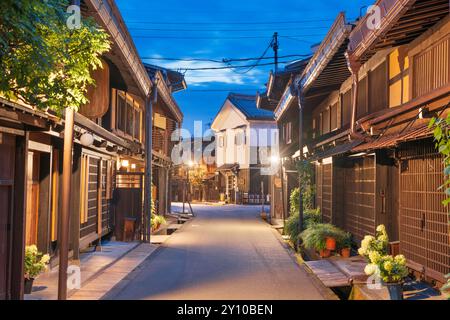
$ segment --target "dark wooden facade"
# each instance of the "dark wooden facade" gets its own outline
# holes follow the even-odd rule
[[[444,183],[442,157],[437,153],[432,138],[432,133],[427,127],[430,116],[443,116],[447,115],[450,98],[449,79],[450,72],[449,51],[450,24],[448,14],[448,2],[436,1],[407,1],[402,3],[391,1],[377,1],[382,5],[387,5],[382,18],[382,33],[364,29],[365,18],[361,20],[342,43],[345,49],[336,51],[324,66],[320,62],[328,53],[316,54],[311,60],[311,65],[298,81],[302,86],[305,112],[311,114],[311,118],[304,121],[307,156],[316,165],[316,205],[321,208],[323,221],[335,224],[352,233],[355,241],[360,241],[366,234],[374,234],[377,225],[382,224],[386,226],[391,241],[400,241],[400,251],[408,260],[409,266],[427,278],[443,282],[443,275],[450,272],[450,241],[448,225],[448,210],[441,204],[446,195],[438,188]],[[350,72],[346,79],[327,78],[324,74],[331,65],[335,66],[347,59]],[[404,37],[398,37],[400,28],[406,33]],[[322,70],[314,70],[315,65],[322,65]],[[352,123],[352,112],[355,112],[355,123]]]
[[[296,97],[290,98],[292,85],[299,87],[303,114],[303,133],[304,145],[293,144],[293,153],[289,148],[288,156],[298,159],[300,146],[306,158],[315,164],[316,206],[321,208],[323,222],[332,223],[352,233],[356,242],[368,234],[374,234],[377,225],[385,224],[391,241],[400,241],[400,251],[406,256],[410,267],[428,278],[443,282],[443,275],[450,272],[449,247],[448,210],[441,204],[446,195],[438,187],[444,183],[442,158],[436,151],[427,125],[431,116],[447,116],[450,97],[450,29],[448,1],[435,0],[401,1],[380,0],[375,3],[381,7],[381,24],[376,30],[368,28],[369,14],[353,25],[346,22],[341,13],[303,71],[278,91],[279,96],[270,101],[269,94],[260,94],[260,106],[275,110],[280,126],[280,145],[287,144],[283,136],[284,122],[299,116]],[[275,198],[281,198],[280,188],[273,188]],[[283,206],[274,204],[272,211],[280,211]],[[269,81],[268,88],[273,88],[273,81]],[[284,185],[289,184],[286,175]]]
[[[116,216],[119,210],[122,215],[129,215],[128,208],[123,208],[127,196],[116,197],[120,185],[116,185],[116,171],[134,171],[139,172],[143,170],[143,125],[144,103],[152,84],[142,64],[136,64],[133,59],[138,57],[128,32],[121,23],[122,19],[113,1],[105,1],[101,7],[97,0],[82,1],[82,16],[91,16],[110,33],[113,44],[112,50],[103,57],[104,68],[92,74],[97,86],[89,89],[90,104],[81,108],[75,116],[70,223],[70,257],[78,260],[80,250],[113,232],[117,226]],[[23,269],[25,245],[35,244],[41,252],[50,253],[52,268],[58,263],[59,233],[59,224],[61,197],[64,120],[46,112],[38,110],[0,98],[0,156],[2,165],[0,175],[0,299],[23,299]],[[119,93],[125,98],[121,104],[118,98]],[[142,207],[135,212],[142,213]],[[93,144],[86,144],[90,139]]]

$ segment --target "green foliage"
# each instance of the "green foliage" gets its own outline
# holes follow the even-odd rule
[[[88,102],[86,96],[88,86],[94,83],[90,72],[102,66],[100,56],[110,49],[108,34],[98,27],[93,19],[82,19],[81,28],[72,30],[67,27],[66,22],[70,14],[66,13],[68,2],[57,0],[20,0],[1,0],[0,5],[0,11],[2,15],[0,19],[0,69],[2,73],[0,80],[0,94],[12,101],[20,101],[44,110],[49,109],[61,114],[63,109],[67,107],[77,109]]]
[[[450,301],[450,274],[448,274],[445,276],[447,280],[447,283],[441,288],[441,292],[447,295],[447,297]]]
[[[450,205],[450,133],[449,129],[450,121],[450,115],[449,113],[445,119],[441,118],[432,118],[429,124],[429,128],[432,129],[434,128],[433,132],[436,143],[436,149],[443,155],[444,159],[444,170],[443,174],[445,178],[444,184],[440,189],[444,191],[447,197],[443,202],[444,207]]]
[[[341,234],[340,238],[336,239],[337,241],[337,247],[338,249],[351,248],[353,244],[352,235],[351,233],[347,232]]]
[[[288,235],[293,243],[297,243],[298,239],[299,231],[298,225],[299,219],[299,213],[298,211],[295,213],[291,213],[290,217],[286,221],[284,232],[287,236]],[[303,230],[321,222],[321,216],[320,209],[309,209],[304,212]]]
[[[326,238],[331,237],[335,239],[337,243],[342,241],[347,234],[342,230],[330,224],[315,224],[304,230],[300,235],[303,241],[303,245],[308,249],[314,249],[318,251],[326,248]]]
[[[27,246],[25,250],[25,262],[24,264],[25,278],[29,279],[33,279],[45,270],[50,259],[48,254],[45,255],[38,251],[37,247],[34,245],[30,246]]]
[[[307,161],[297,162],[297,169],[299,173],[300,180],[303,193],[303,206],[304,210],[313,209],[314,207],[315,190],[314,173],[314,165]],[[298,211],[299,190],[297,188],[296,195],[292,191],[291,196],[291,204],[293,204],[293,197],[297,200],[296,211]]]

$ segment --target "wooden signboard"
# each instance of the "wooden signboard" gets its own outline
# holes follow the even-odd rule
[[[107,112],[109,107],[110,85],[110,72],[108,64],[104,61],[102,61],[103,67],[96,70],[92,71],[92,76],[95,81],[95,85],[91,85],[88,87],[87,96],[89,103],[80,107],[79,113],[92,120],[94,119],[101,118]]]

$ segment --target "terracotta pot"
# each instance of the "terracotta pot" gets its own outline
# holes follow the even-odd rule
[[[29,279],[25,278],[24,281],[24,294],[31,294],[32,292],[33,285],[34,279],[34,278]]]
[[[351,248],[344,248],[342,249],[341,250],[341,256],[344,258],[349,258],[351,255]]]
[[[330,257],[331,253],[331,251],[327,249],[323,249],[319,251],[319,254],[321,258],[326,258]]]
[[[326,249],[331,250],[329,251],[334,251],[336,248],[336,241],[335,239],[331,237],[327,237],[326,240]]]

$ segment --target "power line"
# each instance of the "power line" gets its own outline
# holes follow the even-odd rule
[[[233,37],[225,36],[213,36],[209,37],[205,36],[171,36],[149,35],[133,35],[133,38],[157,39],[168,39],[191,40],[227,40],[250,39],[267,39],[267,36],[237,36]],[[314,37],[322,37],[327,34],[308,34],[306,35],[301,35],[281,36],[279,37],[290,38]],[[310,41],[305,40],[303,41],[311,43]]]
[[[260,25],[283,24],[302,24],[312,22],[331,22],[336,19],[308,19],[310,20],[305,20],[283,21],[256,21],[248,22],[250,21],[244,22],[215,22],[217,21],[211,22],[167,22],[145,21],[126,21],[127,25],[132,24],[136,24],[159,25]]]
[[[267,31],[273,31],[274,29],[273,27],[271,28],[245,29],[173,29],[151,28],[138,28],[132,27],[128,30],[135,31],[149,31],[178,32],[244,32]],[[304,29],[329,29],[329,27],[317,26],[303,26],[301,27],[280,28],[276,28],[277,30],[281,30],[285,31],[290,30],[299,30],[299,28]]]
[[[242,68],[249,68],[257,66],[265,66],[274,65],[275,63],[276,62],[273,62],[269,63],[257,64],[247,65],[233,66],[215,67],[211,67],[191,68],[180,68],[180,70],[191,71],[195,71],[214,70],[233,69]],[[292,62],[294,61],[280,61],[279,63],[283,64],[287,64]]]
[[[239,89],[235,88],[237,89],[188,89],[187,92],[255,92],[255,93],[259,90],[261,90],[261,88],[247,89]]]
[[[147,60],[168,61],[193,62],[207,62],[218,63],[239,62],[243,62],[257,60],[261,58],[224,58],[220,60],[219,59],[199,58],[188,58],[154,57],[144,57],[146,56],[140,58],[143,60]],[[293,54],[289,55],[278,56],[280,58],[293,58],[297,57],[299,58],[310,57],[312,54]],[[260,60],[273,60],[275,57],[264,57]]]

